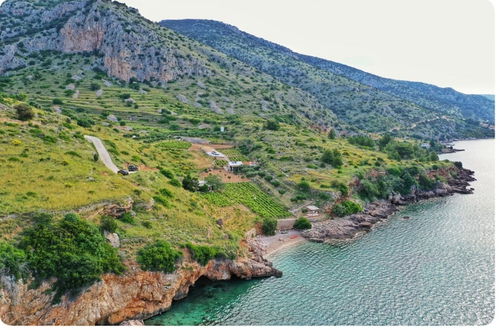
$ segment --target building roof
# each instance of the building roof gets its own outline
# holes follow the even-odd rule
[[[229,166],[233,167],[242,166],[243,164],[243,162],[241,161],[229,161]]]
[[[320,210],[319,208],[313,205],[310,205],[306,207],[307,210],[312,211],[316,211]]]

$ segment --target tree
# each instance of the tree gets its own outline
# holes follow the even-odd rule
[[[336,168],[340,168],[343,165],[341,153],[338,150],[334,149],[336,150],[325,150],[325,151],[320,159],[323,163],[328,164]]]
[[[394,139],[388,134],[384,134],[384,135],[378,142],[380,151],[381,150],[382,150]]]
[[[206,180],[206,185],[208,186],[210,190],[214,191],[218,191],[222,189],[224,185],[224,184],[220,178],[221,177],[219,177],[215,175],[210,175],[206,177],[205,182]]]
[[[18,120],[27,121],[33,119],[35,114],[34,113],[33,109],[28,105],[24,103],[22,103],[17,105],[13,108],[16,110]]]
[[[295,222],[293,228],[300,230],[313,228],[311,223],[307,218],[303,217],[299,217]]]
[[[192,191],[194,192],[199,190],[199,183],[197,178],[191,177],[191,175],[188,175],[183,179],[182,184],[183,188],[187,190]]]
[[[268,120],[265,125],[264,128],[269,130],[273,130],[275,131],[279,130],[280,126],[279,122],[278,122],[274,120]]]
[[[92,82],[90,86],[90,90],[92,91],[96,91],[100,89],[101,88],[99,84],[94,82]]]
[[[328,138],[331,139],[335,139],[337,135],[336,134],[335,128],[334,130],[333,128],[329,131],[328,136]]]
[[[277,220],[275,219],[265,218],[262,223],[262,230],[265,236],[271,236],[275,235],[277,228]]]

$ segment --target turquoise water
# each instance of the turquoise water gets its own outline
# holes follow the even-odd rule
[[[174,304],[171,310],[146,322],[151,325],[480,325],[489,323],[494,317],[494,140],[461,141],[455,145],[467,151],[444,156],[449,159],[462,161],[465,167],[475,170],[478,181],[474,182],[475,194],[454,196],[422,202],[410,206],[367,235],[352,243],[334,247],[323,244],[307,243],[288,250],[276,256],[272,262],[284,273],[284,277],[247,281],[235,281],[200,284],[193,288],[188,298]]]

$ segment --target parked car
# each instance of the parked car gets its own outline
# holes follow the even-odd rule
[[[128,165],[128,171],[131,172],[135,172],[139,170],[138,167],[138,166],[131,164],[132,165]]]
[[[129,174],[129,172],[127,170],[123,169],[122,169],[118,171],[118,174],[120,174],[124,176],[130,175]]]

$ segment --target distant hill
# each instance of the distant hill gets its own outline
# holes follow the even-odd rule
[[[466,95],[449,88],[441,88],[428,84],[382,78],[342,64],[296,53],[287,48],[243,32],[235,27],[221,22],[206,20],[164,20],[160,24],[212,47],[269,74],[283,82],[308,92],[316,97],[322,105],[330,109],[339,117],[354,126],[368,131],[379,132],[388,131],[420,137],[438,137],[442,139],[489,133],[478,128],[480,121],[494,122],[494,102],[478,95]]]
[[[483,95],[479,95],[486,98],[492,101],[495,101],[495,95],[491,94],[481,94]]]

